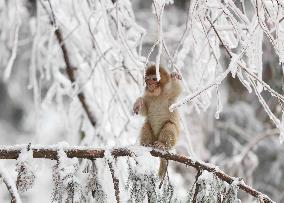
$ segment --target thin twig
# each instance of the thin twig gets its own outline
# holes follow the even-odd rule
[[[272,136],[279,134],[279,129],[275,128],[276,129],[268,130],[268,131],[261,134],[256,137],[245,146],[244,149],[241,154],[242,154],[240,161],[241,163],[244,159],[252,149],[254,147],[260,142],[265,139]]]
[[[174,55],[171,62],[171,66],[173,66],[175,58],[176,58],[178,52],[180,47],[183,43],[187,32],[188,31],[188,27],[190,26],[188,26],[190,15],[190,6],[188,7],[187,16],[186,23],[185,27],[186,26],[181,38],[179,41],[179,42],[175,50]]]
[[[227,46],[226,47],[223,41],[220,36],[215,27],[207,15],[206,18],[211,25],[211,26],[216,34],[220,42],[225,49],[230,58],[232,58],[232,55],[228,49]]]
[[[14,38],[14,42],[13,44],[11,57],[10,57],[4,72],[3,75],[4,82],[5,80],[6,82],[9,78],[11,74],[12,68],[16,58],[17,54],[18,45],[19,37],[19,30],[21,25],[21,21],[19,19],[18,22],[16,24],[15,34]]]
[[[114,186],[116,201],[118,203],[120,202],[119,191],[119,181],[117,177],[116,179],[115,173],[114,171],[112,162],[108,161],[109,170],[110,170]]]
[[[198,169],[195,179],[195,184],[194,182],[195,187],[194,194],[193,198],[192,203],[196,203],[197,201],[197,195],[199,191],[199,186],[201,186],[197,183],[198,181],[198,179],[202,173],[202,170]]]

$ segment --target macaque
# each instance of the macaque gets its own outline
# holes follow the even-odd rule
[[[145,121],[142,128],[140,132],[140,144],[144,146],[148,146],[155,147],[161,149],[167,150],[172,148],[176,144],[180,129],[178,111],[170,112],[169,109],[170,105],[173,104],[182,90],[180,83],[181,77],[178,73],[174,72],[170,74],[162,67],[159,68],[160,77],[160,81],[157,81],[156,72],[156,68],[154,64],[146,68],[145,81],[146,85],[145,90],[143,96],[138,98],[135,103],[133,107],[133,112],[136,114],[140,114],[146,117]],[[161,159],[159,171],[158,176],[159,174],[160,179],[163,179],[166,173],[167,167],[167,160]]]

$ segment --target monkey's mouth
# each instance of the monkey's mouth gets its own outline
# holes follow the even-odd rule
[[[147,87],[150,92],[153,92],[157,87],[157,85],[155,84],[148,84]]]

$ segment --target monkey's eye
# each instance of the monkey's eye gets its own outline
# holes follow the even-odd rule
[[[157,79],[156,75],[149,75],[151,76],[146,76],[145,80],[146,82],[151,80],[152,81],[157,81]]]

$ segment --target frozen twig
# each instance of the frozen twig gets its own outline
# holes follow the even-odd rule
[[[181,155],[153,149],[141,147],[141,151],[148,149],[150,153],[153,157],[157,157],[181,163],[187,166],[195,167],[198,170],[205,170],[212,173],[221,180],[226,182],[230,184],[236,179],[228,175],[216,166],[200,161],[193,160],[189,157]],[[63,149],[65,152],[68,158],[73,158],[75,157],[80,158],[91,159],[92,160],[96,158],[104,158],[106,150],[102,149],[96,149],[88,147],[78,147],[74,146],[72,147],[67,147]],[[56,160],[57,158],[58,148],[51,146],[40,146],[42,147],[31,146],[31,150],[33,151],[33,158],[43,158]],[[15,147],[6,147],[0,148],[0,159],[17,159],[21,151],[24,146]],[[242,181],[238,183],[239,190],[240,189],[254,197],[258,198],[259,196],[263,196],[264,203],[276,203],[268,197],[245,183]],[[135,152],[129,148],[125,147],[126,148],[115,148],[109,151],[114,158],[127,156],[131,157],[135,157]]]
[[[202,173],[202,171],[198,169],[195,179],[195,181],[194,186],[195,184],[194,194],[193,198],[192,203],[196,203],[197,201],[197,195],[199,191],[199,184],[197,183],[198,181],[198,179]]]
[[[9,78],[11,74],[12,68],[16,58],[17,54],[18,45],[19,33],[19,29],[21,25],[21,21],[19,19],[16,25],[14,40],[14,43],[13,44],[11,57],[10,57],[7,65],[3,74],[3,77],[4,81],[7,81]]]
[[[227,53],[230,57],[231,59],[232,57],[232,55],[228,49],[227,46],[226,47],[222,39],[217,31],[215,27],[211,21],[208,16],[206,18],[210,24],[219,40],[222,45],[225,49]]]
[[[177,102],[176,103],[171,105],[169,109],[170,111],[174,111],[176,109],[189,102],[203,93],[207,90],[215,86],[220,84],[226,77],[230,72],[231,71],[230,69],[226,69],[223,73],[219,75],[217,79],[211,83],[207,85],[203,88],[199,90],[198,90],[192,94],[187,96],[181,100]]]
[[[115,192],[116,202],[119,203],[120,201],[119,192],[120,194],[119,189],[119,179],[115,176],[115,172],[113,167],[113,163],[109,161],[108,162],[109,170],[110,170],[113,182]]]
[[[17,190],[16,185],[9,175],[4,169],[0,169],[0,178],[2,178],[10,194],[11,198],[12,198],[11,203],[20,203],[22,202],[20,198],[19,194]]]
[[[179,50],[181,45],[182,45],[185,39],[186,34],[188,31],[188,27],[190,15],[190,6],[188,7],[187,16],[186,23],[185,27],[186,26],[181,38],[179,41],[179,42],[175,50],[174,55],[171,61],[171,66],[175,65],[174,64],[174,61],[177,56]]]

